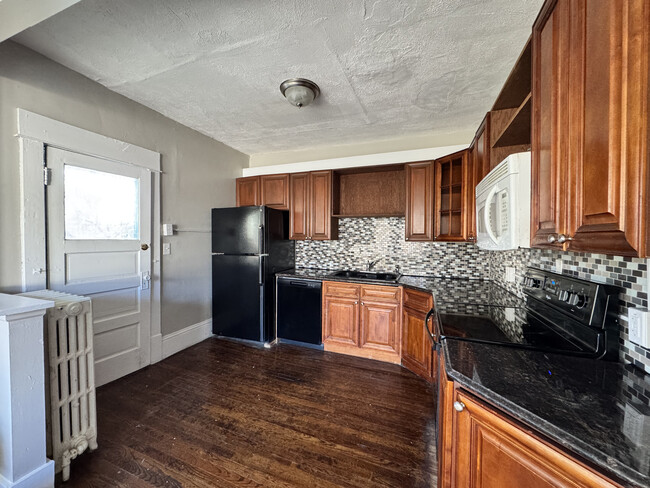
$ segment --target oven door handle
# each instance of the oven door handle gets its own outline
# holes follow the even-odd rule
[[[431,318],[434,315],[435,311],[432,307],[427,313],[425,317],[424,323],[424,327],[427,333],[434,345],[438,343],[437,338],[435,334],[431,332],[431,331],[428,325]]]

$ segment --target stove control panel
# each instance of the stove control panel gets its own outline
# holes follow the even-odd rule
[[[618,289],[602,284],[532,268],[529,267],[523,281],[523,288],[528,297],[548,304],[586,325],[597,327],[603,327],[606,311],[611,297],[618,294]]]

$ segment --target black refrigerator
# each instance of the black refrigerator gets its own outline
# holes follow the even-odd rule
[[[295,243],[289,239],[289,212],[262,206],[239,207],[212,209],[212,289],[213,333],[222,336],[264,343],[275,341],[275,291],[274,274],[280,271],[293,268],[295,259]]]

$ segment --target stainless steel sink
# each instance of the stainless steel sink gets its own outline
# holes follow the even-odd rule
[[[348,270],[341,270],[333,273],[329,276],[339,278],[346,278],[360,280],[394,283],[398,281],[401,275],[396,273],[376,272],[368,272]]]

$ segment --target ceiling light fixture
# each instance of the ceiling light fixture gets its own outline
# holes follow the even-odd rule
[[[282,82],[280,86],[280,90],[285,97],[291,104],[300,108],[308,105],[319,96],[320,92],[318,85],[311,81],[303,78],[291,78]]]

